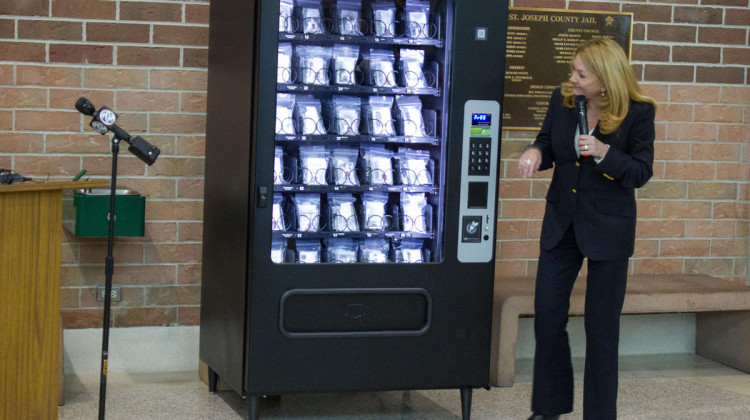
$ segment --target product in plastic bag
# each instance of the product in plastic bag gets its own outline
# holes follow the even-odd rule
[[[271,250],[271,259],[273,263],[281,264],[285,262],[285,259],[287,247],[286,240],[278,239],[272,239]]]
[[[323,23],[323,9],[320,0],[297,0],[298,12],[302,27],[302,32],[305,34],[325,34],[325,27]]]
[[[357,263],[357,251],[359,246],[358,242],[350,238],[332,238],[327,240],[327,254],[328,262],[335,263]]]
[[[297,253],[298,263],[319,263],[321,260],[321,251],[322,247],[319,240],[306,240],[298,239],[296,242]]]
[[[355,45],[335,44],[333,48],[334,66],[334,83],[338,85],[355,85],[355,70],[359,54],[359,47]]]
[[[420,239],[407,238],[402,240],[398,243],[394,243],[394,257],[396,262],[405,263],[420,263],[424,262],[424,254],[423,249],[424,240]]]
[[[408,49],[400,49],[400,60],[403,73],[403,82],[406,87],[417,88],[424,88],[428,86],[423,72],[424,58],[424,50]]]
[[[342,135],[359,135],[360,114],[361,110],[361,101],[359,97],[347,96],[333,96],[332,102],[334,121],[334,126],[337,134]]]
[[[425,150],[414,150],[401,148],[396,156],[399,161],[399,180],[402,185],[432,185],[433,183],[428,167],[430,156],[429,152]]]
[[[393,97],[387,96],[371,96],[367,98],[367,104],[365,105],[366,127],[368,134],[378,136],[393,136],[397,134],[393,123],[392,115]]]
[[[279,32],[284,33],[291,33],[295,32],[295,27],[293,19],[294,0],[280,0],[279,23]]]
[[[359,226],[355,211],[354,203],[356,199],[352,194],[338,193],[328,193],[328,202],[331,218],[331,229],[336,232],[359,232]]]
[[[302,134],[307,135],[316,135],[327,134],[327,133],[322,115],[322,108],[320,100],[315,98],[311,95],[299,95],[295,98],[296,102],[302,129]]]
[[[429,1],[411,0],[406,0],[405,7],[406,28],[407,36],[410,38],[429,38],[429,27],[428,22],[430,11],[430,6]]]
[[[298,232],[316,232],[320,230],[320,195],[316,194],[297,194],[293,199],[297,212]]]
[[[425,208],[428,204],[424,193],[405,193],[407,192],[401,194],[401,204],[403,215],[403,230],[409,232],[426,233],[428,228],[425,216]]]
[[[361,3],[360,0],[337,0],[335,7],[336,29],[340,35],[361,35],[360,28]]]
[[[392,164],[393,152],[384,148],[384,146],[370,145],[363,145],[360,151],[363,161],[364,177],[369,185],[393,185],[393,169]]]
[[[381,231],[389,229],[391,224],[390,216],[386,215],[386,205],[388,201],[388,194],[384,192],[367,192],[362,195],[364,226],[364,230],[369,231]]]
[[[306,185],[327,185],[327,180],[326,175],[330,157],[329,153],[324,146],[300,146],[299,150],[301,171],[302,171],[302,183]]]
[[[367,238],[361,241],[360,247],[363,262],[370,263],[384,263],[388,262],[388,254],[390,245],[388,239],[372,238]]]
[[[372,3],[371,7],[373,12],[373,18],[372,27],[373,35],[380,37],[393,37],[395,34],[396,7],[393,1],[379,1]]]
[[[294,95],[281,93],[277,93],[275,134],[295,134],[295,126],[293,116],[295,105],[295,99]]]
[[[395,60],[393,51],[387,50],[371,49],[369,54],[370,68],[370,84],[374,86],[383,87],[396,87],[396,75],[394,69],[394,64]]]
[[[280,194],[274,194],[273,198],[272,207],[272,231],[285,231],[289,229],[289,225],[283,212],[282,204],[283,198]]]
[[[422,103],[418,96],[396,96],[396,103],[399,110],[400,124],[403,135],[409,137],[422,137],[426,136],[426,132],[422,115]]]
[[[308,45],[297,45],[294,47],[295,55],[298,57],[301,80],[302,84],[323,85],[330,85],[330,80],[328,70],[329,65],[332,55],[332,48],[328,47]]]
[[[357,149],[345,147],[334,147],[330,149],[331,153],[331,165],[333,169],[334,181],[335,185],[359,185],[359,182],[356,171],[357,158],[359,153]]]
[[[274,158],[274,185],[289,184],[290,178],[286,172],[283,164],[284,156],[283,150],[281,146],[275,146],[274,151],[275,151]]]
[[[292,79],[292,63],[293,49],[291,43],[279,43],[278,49],[277,70],[277,83],[291,83]]]

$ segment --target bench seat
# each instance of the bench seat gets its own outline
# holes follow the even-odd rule
[[[700,355],[739,369],[750,372],[750,293],[750,287],[727,280],[706,275],[691,275],[672,274],[668,275],[638,275],[629,277],[622,314],[698,313],[696,327],[696,353]],[[514,377],[518,324],[519,317],[534,316],[534,277],[495,277],[490,383],[494,386],[513,386]],[[583,276],[577,280],[572,293],[569,315],[583,315],[584,309],[586,280]]]

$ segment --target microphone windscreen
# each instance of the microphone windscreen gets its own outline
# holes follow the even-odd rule
[[[87,99],[83,97],[80,97],[75,104],[76,109],[83,114],[88,115],[93,115],[95,112],[95,106]]]
[[[134,155],[136,156],[149,166],[155,162],[160,153],[160,149],[148,143],[146,140],[139,136],[128,140],[130,146],[128,150]]]

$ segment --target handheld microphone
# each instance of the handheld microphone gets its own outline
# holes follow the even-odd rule
[[[575,98],[575,103],[576,107],[579,126],[579,134],[588,134],[587,111],[587,106],[586,97],[583,95],[577,95]]]
[[[76,109],[83,114],[92,116],[93,118],[90,124],[92,128],[103,135],[110,131],[119,139],[129,143],[129,151],[149,166],[155,162],[160,153],[160,149],[150,144],[140,136],[133,138],[124,130],[119,127],[115,124],[117,117],[116,113],[106,107],[102,107],[97,112],[95,106],[86,98],[81,97],[75,103]]]

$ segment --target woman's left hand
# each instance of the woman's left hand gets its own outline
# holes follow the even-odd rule
[[[605,156],[609,148],[608,146],[600,141],[595,137],[591,135],[583,134],[578,137],[578,145],[581,156],[593,156],[600,159]]]

